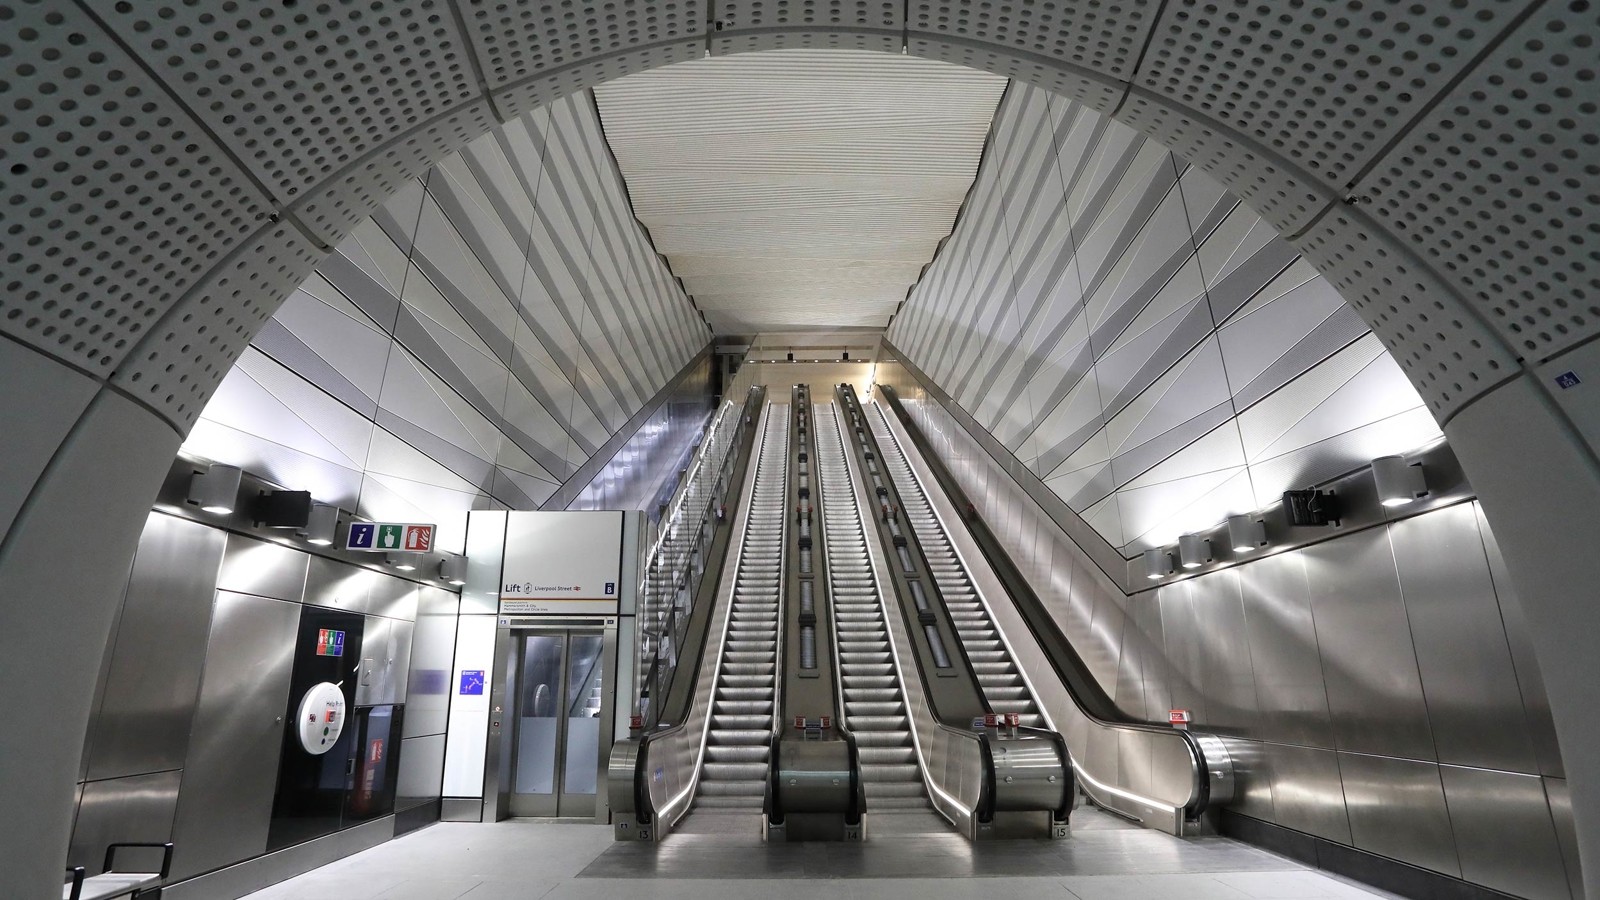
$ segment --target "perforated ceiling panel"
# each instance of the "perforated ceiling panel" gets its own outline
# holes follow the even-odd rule
[[[1157,4],[1148,0],[1122,0],[1110,3],[1080,3],[1055,0],[1024,4],[1005,4],[998,10],[987,3],[968,3],[957,0],[914,0],[907,7],[907,29],[912,39],[925,34],[987,48],[991,47],[1078,68],[1109,80],[1128,81],[1153,23]]]
[[[1600,49],[1596,45],[1600,6],[1570,1],[1546,4],[1497,49],[1380,163],[1356,191],[1373,199],[1372,215],[1440,270],[1518,352],[1532,359],[1544,359],[1600,332],[1600,109]]]
[[[760,50],[800,48],[811,49],[829,48],[899,52],[904,43],[903,28],[904,3],[900,0],[728,0],[717,4],[711,44],[713,56]]]
[[[350,0],[302,4],[273,0],[216,3],[89,0],[88,4],[166,81],[184,85],[188,101],[209,127],[284,202],[291,202],[337,171],[421,124],[480,95],[468,54],[447,0]]]
[[[1228,134],[1200,117],[1189,114],[1158,97],[1136,91],[1129,94],[1117,117],[1205,169],[1283,233],[1295,234],[1338,197],[1309,176],[1301,175],[1296,168],[1237,136]]]
[[[276,309],[284,296],[304,281],[323,254],[294,227],[280,223],[257,234],[189,293],[149,330],[112,379],[186,431],[244,347]]]
[[[1250,0],[1172,0],[1166,6],[1135,83],[1240,131],[1339,190],[1361,170],[1496,33],[1521,5],[1507,0],[1453,0],[1447,3],[1388,0],[1344,0],[1334,3],[1263,3]]]
[[[90,40],[97,27],[73,4],[0,6],[0,106],[6,139],[0,142],[0,285],[0,330],[92,372],[107,375],[158,317],[270,214],[270,200],[139,66],[105,39]]]
[[[662,4],[631,0],[620,2],[530,2],[526,0],[460,0],[460,6],[475,53],[490,89],[505,116],[515,115],[557,98],[635,72],[704,55],[707,11],[702,0],[677,0]]]

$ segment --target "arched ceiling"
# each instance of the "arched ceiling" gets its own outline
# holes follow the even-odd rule
[[[961,67],[898,55],[857,51],[786,50],[692,61],[610,82],[594,90],[607,138],[625,178],[635,213],[716,332],[734,334],[812,327],[883,327],[949,230],[976,171],[985,136],[1007,79]]]

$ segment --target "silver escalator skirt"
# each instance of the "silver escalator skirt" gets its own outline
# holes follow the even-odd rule
[[[864,527],[846,460],[839,425],[832,402],[813,405],[827,558],[826,563],[833,606],[847,724],[856,736],[869,815],[931,809],[884,618],[884,610],[870,563]]]
[[[760,814],[764,801],[774,714],[783,544],[787,515],[786,496],[788,457],[788,404],[771,404],[763,424],[754,486],[736,569],[731,611],[719,661],[710,720],[692,810]]]
[[[882,453],[884,467],[892,479],[903,508],[902,512],[910,523],[991,710],[998,714],[1017,713],[1023,726],[1054,728],[1042,711],[1027,680],[1016,663],[1010,646],[995,624],[985,599],[980,595],[922,487],[914,475],[878,404],[867,404],[864,412]]]

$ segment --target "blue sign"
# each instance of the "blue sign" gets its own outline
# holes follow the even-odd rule
[[[374,549],[377,532],[377,524],[369,523],[352,523],[349,530],[347,545],[347,549],[360,549],[369,550]]]
[[[615,583],[607,582],[604,586],[604,591],[605,595],[610,596],[615,594]]]
[[[1567,389],[1581,383],[1579,378],[1572,370],[1559,375],[1555,379],[1556,383],[1563,389]]]
[[[482,696],[484,692],[485,676],[484,670],[463,670],[460,677],[459,694],[469,696]]]

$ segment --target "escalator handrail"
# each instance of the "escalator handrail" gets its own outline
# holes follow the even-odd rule
[[[1017,568],[984,521],[973,512],[963,518],[968,529],[1007,594],[1015,605],[1080,712],[1093,723],[1101,727],[1156,734],[1168,739],[1175,735],[1185,744],[1191,756],[1195,781],[1192,799],[1184,808],[1187,818],[1196,818],[1208,808],[1210,797],[1210,782],[1204,749],[1194,735],[1184,729],[1127,718],[1109,718],[1092,709],[1081,695],[1080,679],[1087,670],[1080,657],[1064,662],[1051,645],[1057,644],[1076,657],[1070,641]],[[919,427],[910,418],[892,386],[880,384],[877,388],[886,405],[893,411],[936,480],[957,509],[974,509],[941,461],[929,452],[929,446]],[[1048,628],[1050,640],[1039,632]],[[1107,698],[1110,710],[1117,709]]]
[[[676,716],[676,722],[659,721],[655,727],[641,735],[635,763],[634,784],[635,817],[641,824],[653,821],[656,814],[649,790],[649,761],[651,745],[684,729],[693,713],[693,692],[686,694],[686,708]],[[727,490],[742,492],[745,473],[753,463],[756,450],[755,439],[759,413],[766,400],[764,387],[756,386],[751,389],[742,413],[741,430],[734,442],[735,463]],[[703,608],[708,611],[702,618],[701,632],[692,660],[680,657],[677,670],[680,674],[685,671],[685,663],[692,663],[686,671],[698,674],[705,661],[705,632],[709,631],[713,616],[709,614],[709,607],[714,604],[718,587],[725,576],[727,553],[715,563],[717,578],[708,578],[714,568],[709,559],[692,603],[691,615]],[[733,521],[730,517],[724,524],[731,532]],[[736,538],[729,534],[730,543]]]

